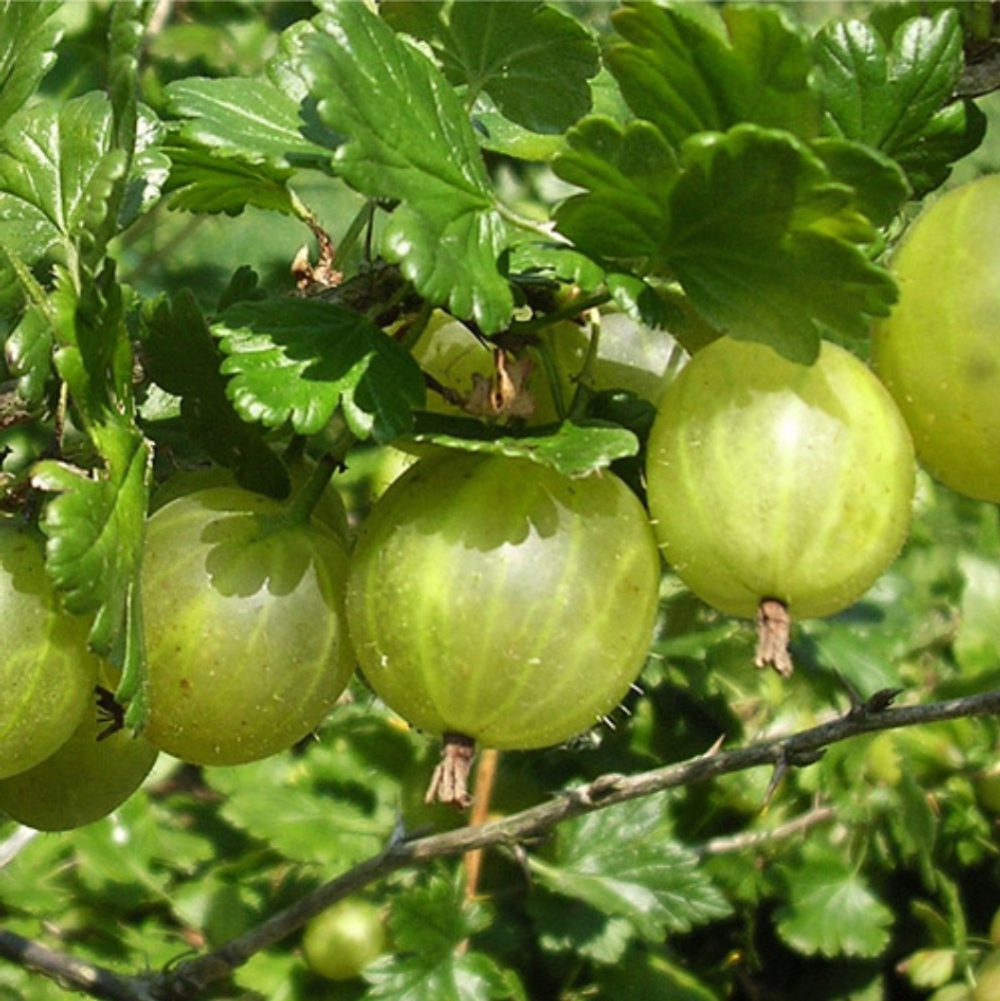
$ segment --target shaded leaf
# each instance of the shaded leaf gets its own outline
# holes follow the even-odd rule
[[[599,964],[619,964],[637,933],[630,921],[620,917],[610,917],[581,901],[570,901],[564,896],[536,889],[526,903],[526,908],[532,920],[533,928],[539,946],[547,952],[577,954]]]
[[[49,381],[53,374],[52,357],[54,339],[51,321],[38,306],[29,306],[4,344],[4,358],[11,375],[17,378],[18,395],[28,404],[37,405],[43,401]]]
[[[282,301],[240,302],[226,310],[211,327],[226,357],[221,372],[232,377],[226,390],[243,419],[274,427],[290,422],[297,433],[308,435],[322,430],[339,404],[352,431],[359,437],[387,441],[410,429],[411,408],[422,404],[426,393],[418,365],[404,349],[362,315],[326,301],[291,299]]]
[[[479,1001],[483,999],[524,999],[523,989],[512,971],[502,969],[489,957],[472,949],[458,949],[459,945],[488,927],[493,921],[492,909],[486,904],[465,899],[461,882],[434,875],[426,884],[410,888],[395,898],[389,917],[389,928],[398,957],[386,956],[365,968],[363,975],[370,987],[367,997],[383,999],[409,999],[413,1001]]]
[[[432,304],[446,305],[456,317],[473,319],[489,334],[507,325],[513,305],[511,292],[496,263],[506,243],[506,227],[498,212],[471,124],[453,88],[427,57],[395,35],[389,27],[362,4],[335,4],[315,19],[320,31],[305,38],[300,74],[308,81],[322,120],[348,139],[335,153],[334,169],[357,191],[375,198],[401,200],[383,228],[382,251]]]
[[[226,393],[226,380],[219,371],[224,358],[193,295],[186,289],[169,300],[159,302],[148,321],[148,334],[144,342],[144,359],[147,372],[158,386],[181,399],[181,418],[192,437],[219,464],[235,470],[240,483],[249,489],[274,496],[286,495],[290,485],[283,464],[266,443],[258,426],[246,423],[238,415]]]
[[[432,967],[420,958],[379,960],[365,968],[364,976],[370,987],[364,997],[386,1001],[487,1001],[524,1000],[526,996],[521,985],[513,971],[503,969],[490,957],[480,952],[466,951],[444,958]]]
[[[685,168],[672,193],[673,218],[666,258],[696,308],[713,327],[739,337],[768,341],[790,357],[807,360],[814,356],[821,325],[850,336],[866,336],[871,315],[886,315],[897,293],[890,274],[871,262],[857,243],[872,239],[875,235],[854,204],[853,190],[832,180],[823,164],[804,146],[785,134],[748,127],[735,128],[724,136],[704,136],[685,145]]]
[[[451,955],[458,944],[488,927],[493,921],[492,908],[483,903],[465,901],[461,882],[435,875],[425,884],[412,888],[396,902],[389,916],[389,925],[393,940],[399,952],[416,954],[430,964],[435,964]]]
[[[554,161],[554,170],[564,180],[585,189],[585,193],[572,196],[561,204],[555,214],[559,229],[582,249],[600,257],[635,258],[661,256],[670,226],[670,196],[678,174],[677,159],[661,133],[646,121],[630,122],[624,128],[608,118],[593,117],[582,122],[567,134],[569,148]]]
[[[560,177],[590,189],[567,200],[555,213],[561,231],[594,255],[629,259],[642,254],[652,266],[676,277],[699,315],[715,330],[770,343],[790,357],[808,362],[815,356],[822,327],[855,337],[866,334],[870,315],[886,315],[895,297],[895,285],[888,273],[870,261],[859,244],[874,239],[875,232],[858,207],[853,188],[833,178],[822,159],[791,135],[750,125],[737,126],[726,133],[701,133],[684,144],[680,168],[671,178],[667,148],[652,126],[634,123],[623,130],[607,120],[590,119],[570,131],[570,152],[556,158],[553,166]],[[630,140],[649,155],[629,151]]]
[[[676,148],[695,132],[723,131],[742,122],[788,130],[808,139],[819,131],[820,115],[818,100],[808,84],[812,65],[804,35],[775,7],[729,5],[722,10],[719,32],[688,16],[682,5],[666,8],[646,3],[628,3],[612,17],[614,26],[625,41],[609,46],[605,58],[635,116],[651,121]]]
[[[682,962],[663,954],[663,950],[647,951],[633,950],[623,962],[612,967],[598,971],[597,981],[603,996],[620,1001],[721,1001],[721,996],[707,986]]]
[[[383,5],[384,16],[393,27],[430,42],[450,83],[467,88],[467,102],[483,91],[489,94],[502,116],[536,133],[560,133],[591,109],[591,96],[588,82],[600,69],[596,42],[578,20],[541,2],[508,3],[501,0],[456,0],[448,5],[397,0]]]

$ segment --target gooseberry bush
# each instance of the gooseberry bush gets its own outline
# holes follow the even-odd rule
[[[305,3],[0,0],[0,936],[0,1001],[86,995],[118,1001],[358,1001],[846,999],[995,997],[1000,966],[1000,613],[998,241],[1000,18],[992,3],[662,3],[321,0]]]

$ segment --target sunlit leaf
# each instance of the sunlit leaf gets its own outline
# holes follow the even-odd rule
[[[532,856],[532,867],[540,881],[556,893],[581,899],[604,914],[625,917],[648,940],[657,941],[668,931],[685,931],[729,913],[729,905],[701,869],[696,857],[670,838],[665,828],[662,797],[650,798],[609,808],[564,825],[560,832],[556,860],[551,863]]]
[[[940,185],[950,172],[950,164],[977,147],[985,130],[985,117],[972,101],[949,103],[962,70],[963,35],[958,11],[949,8],[930,18],[913,18],[898,28],[889,49],[879,33],[862,20],[835,20],[818,36],[815,54],[826,100],[825,113],[828,132],[861,142],[892,156],[903,167],[917,197]]]
[[[389,27],[362,4],[330,4],[315,21],[320,31],[306,38],[301,73],[308,81],[322,120],[348,140],[335,151],[334,169],[356,190],[373,198],[401,200],[383,227],[382,250],[388,260],[399,263],[404,274],[430,302],[445,305],[459,318],[473,318],[487,333],[499,331],[509,320],[513,302],[511,292],[496,263],[508,239],[469,119],[451,85],[429,59],[395,35]]]
[[[242,418],[276,428],[288,422],[299,434],[314,434],[323,428],[339,404],[350,427],[358,437],[387,441],[409,429],[412,407],[423,404],[425,390],[419,367],[408,353],[362,315],[327,301],[295,299],[286,301],[244,302],[227,309],[211,327],[226,358],[221,371],[231,377],[227,391]]]
[[[591,98],[588,82],[599,70],[597,44],[580,22],[563,12],[540,2],[509,3],[502,0],[461,0],[443,5],[395,0],[384,5],[384,15],[390,24],[431,43],[450,82],[466,88],[470,97],[487,91],[503,116],[536,133],[559,133],[591,109]]]

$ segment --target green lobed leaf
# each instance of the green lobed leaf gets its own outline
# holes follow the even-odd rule
[[[30,405],[38,405],[43,402],[50,380],[53,375],[52,354],[54,343],[52,324],[40,307],[33,305],[26,309],[4,345],[4,359],[11,375],[17,378],[18,396]]]
[[[586,423],[566,421],[552,428],[536,428],[522,436],[515,436],[477,421],[428,413],[419,413],[412,437],[415,442],[474,452],[486,452],[527,459],[555,468],[564,475],[572,477],[586,476],[610,465],[615,460],[636,455],[639,449],[638,439],[632,431],[620,426],[597,422]]]
[[[806,955],[873,957],[881,954],[889,941],[889,932],[894,920],[892,912],[872,891],[852,860],[840,852],[821,846],[804,851],[801,864],[786,867],[789,889],[788,901],[777,912],[777,932],[793,950]]]
[[[30,4],[12,0],[0,0],[0,127],[27,102],[56,59],[55,48],[62,34],[62,28],[52,16],[62,4],[53,0],[44,0]]]
[[[211,150],[218,156],[235,159],[250,165],[268,165],[279,176],[294,167],[328,168],[332,153],[331,149],[313,142],[303,135],[298,101],[266,80],[231,78],[210,79],[193,77],[176,80],[166,85],[165,94],[170,112],[186,120],[180,125],[180,136],[189,145]]]
[[[500,0],[457,0],[444,4],[394,0],[383,7],[383,17],[394,27],[430,43],[450,83],[466,88],[466,101],[470,104],[481,91],[489,94],[501,115],[535,133],[558,134],[591,109],[589,81],[599,70],[598,46],[580,21],[542,2],[511,3]]]
[[[308,82],[322,120],[348,139],[335,153],[334,168],[355,190],[374,198],[400,200],[383,229],[382,251],[387,260],[399,263],[403,273],[430,303],[447,306],[456,317],[475,320],[486,333],[495,333],[507,324],[514,304],[511,291],[496,263],[507,239],[505,223],[498,213],[472,126],[453,88],[429,59],[394,34],[388,26],[362,4],[331,4],[314,20],[320,31],[305,38],[300,73]]]
[[[292,197],[286,183],[292,174],[291,168],[280,168],[264,163],[251,163],[205,150],[176,145],[164,148],[171,161],[170,177],[165,190],[171,194],[170,207],[197,213],[225,213],[232,216],[239,215],[248,205],[289,215],[294,213]]]
[[[239,482],[248,489],[271,495],[285,495],[289,487],[288,476],[281,461],[266,443],[259,426],[246,423],[239,417],[226,393],[226,381],[219,370],[224,358],[213,339],[207,322],[192,293],[182,290],[171,299],[159,301],[148,321],[148,333],[144,341],[144,361],[149,377],[165,391],[181,398],[181,417],[188,432],[216,463],[235,470]]]
[[[31,473],[35,487],[56,494],[46,504],[41,526],[47,537],[47,569],[70,612],[95,615],[90,635],[90,646],[124,671],[130,685],[138,680],[144,660],[137,580],[148,497],[151,459],[150,447],[135,424],[132,394],[132,356],[121,296],[111,264],[99,276],[90,279],[79,296],[64,277],[53,293],[56,367],[72,398],[75,416],[99,456],[100,464],[92,474],[55,460],[40,462]]]
[[[209,785],[226,798],[220,810],[225,819],[291,861],[318,864],[339,869],[377,855],[390,836],[398,820],[401,777],[412,763],[413,744],[384,716],[372,712],[367,704],[341,705],[323,725],[320,740],[308,743],[299,755],[279,755],[247,765],[212,769],[205,777]]]
[[[947,176],[952,162],[976,148],[985,130],[985,117],[971,101],[950,102],[963,67],[963,36],[958,11],[949,8],[932,18],[916,17],[898,27],[889,49],[877,31],[861,20],[834,21],[816,37],[815,60],[825,98],[825,123],[828,133],[867,144],[894,158],[905,170],[915,196],[920,197],[941,184]]]
[[[416,954],[432,965],[451,955],[460,943],[489,927],[493,920],[493,909],[485,903],[465,901],[461,881],[435,874],[425,884],[410,888],[396,900],[389,916],[389,926],[393,941],[400,952]]]
[[[636,937],[635,927],[623,917],[610,917],[580,901],[567,901],[566,897],[536,887],[525,905],[539,947],[549,953],[575,954],[596,963],[610,965],[619,963]]]
[[[232,377],[226,390],[242,418],[276,428],[289,421],[297,433],[308,435],[322,430],[339,404],[352,431],[357,437],[388,441],[410,429],[412,408],[424,404],[425,389],[419,368],[408,352],[361,314],[332,303],[314,299],[291,299],[238,303],[225,311],[211,326],[226,357],[221,372]]]
[[[109,200],[116,182],[126,170],[126,154],[111,147],[113,121],[111,108],[104,94],[94,93],[64,102],[42,102],[21,110],[10,119],[0,135],[0,242],[12,248],[24,262],[33,265],[56,246],[63,261],[76,261],[80,243],[102,227],[109,211]]]
[[[370,986],[366,997],[415,1001],[478,1001],[488,999],[525,1001],[523,989],[513,972],[499,967],[492,958],[473,949],[458,949],[459,945],[488,927],[493,921],[492,909],[487,904],[465,900],[461,882],[435,875],[425,884],[409,888],[394,898],[389,917],[389,928],[397,956],[387,956],[366,967],[363,976]]]
[[[488,1001],[526,1001],[524,990],[513,971],[500,967],[490,956],[480,952],[466,951],[444,958],[432,967],[420,958],[378,960],[365,969],[364,976],[369,985],[365,998],[382,1001]]]
[[[885,227],[891,222],[909,195],[910,187],[904,171],[895,161],[869,146],[836,137],[820,137],[810,142],[810,150],[823,161],[833,180],[850,186],[854,192],[858,210],[869,219],[874,226]]]
[[[804,145],[786,134],[740,125],[726,134],[697,137],[685,145],[683,170],[672,196],[673,218],[667,260],[696,308],[712,326],[736,336],[768,341],[789,355],[807,360],[817,347],[821,324],[847,336],[866,336],[870,315],[886,315],[897,292],[889,273],[871,262],[857,243],[875,238],[868,222],[857,210],[852,189],[831,179],[825,165]]]
[[[579,899],[607,915],[626,917],[643,937],[652,942],[660,941],[668,931],[683,932],[729,914],[731,908],[701,868],[696,856],[671,840],[666,828],[663,796],[655,796],[596,812],[560,827],[554,862],[531,857],[532,872],[552,891]]]
[[[509,270],[512,275],[530,278],[553,279],[566,284],[574,285],[584,292],[593,291],[603,284],[605,277],[603,269],[590,258],[579,251],[565,244],[549,243],[540,243],[536,241],[521,241],[511,250],[508,261]]]
[[[808,81],[812,66],[806,39],[781,11],[772,7],[727,5],[721,13],[721,31],[717,32],[689,16],[682,5],[667,8],[647,3],[628,3],[612,15],[612,23],[624,41],[611,44],[604,57],[634,114],[655,124],[670,143],[678,148],[689,136],[702,131],[724,131],[737,124],[749,122],[790,131],[807,139],[819,133],[820,107]]]
[[[604,119],[589,119],[569,133],[570,152],[557,158],[553,167],[562,178],[590,189],[567,200],[555,213],[561,231],[590,253],[606,257],[644,255],[650,266],[678,278],[693,307],[715,330],[770,343],[790,357],[811,361],[823,326],[852,337],[865,335],[870,315],[886,315],[895,297],[895,285],[888,273],[870,261],[859,244],[874,239],[874,229],[859,209],[853,188],[834,178],[823,160],[790,134],[749,125],[736,126],[725,133],[701,133],[684,144],[679,171],[671,178],[665,144],[649,124],[633,123],[623,129]],[[644,159],[629,151],[630,140],[645,150],[659,150],[660,171],[655,152]]]
[[[573,195],[559,206],[555,216],[560,230],[582,249],[600,257],[631,259],[661,256],[671,223],[670,196],[678,174],[677,158],[658,129],[644,121],[629,122],[624,128],[608,118],[593,117],[585,120],[567,134],[568,150],[556,158],[552,167],[562,179],[586,190],[583,194]]]

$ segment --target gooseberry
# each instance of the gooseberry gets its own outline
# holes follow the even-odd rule
[[[154,513],[148,523],[142,582],[148,661],[144,693],[148,714],[144,735],[156,748],[197,764],[237,764],[266,757],[294,744],[321,723],[345,687],[354,668],[341,605],[348,557],[336,538],[324,528],[288,519],[279,503],[241,489],[222,487],[180,496]]]

